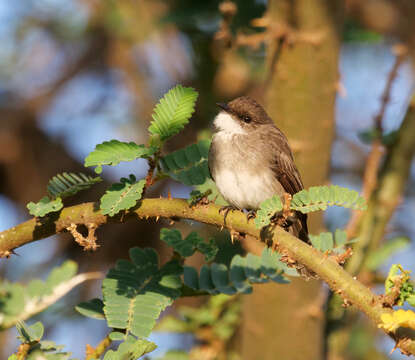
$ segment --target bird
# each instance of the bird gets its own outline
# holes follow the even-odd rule
[[[220,193],[232,208],[254,211],[258,209],[263,201],[277,194],[283,201],[286,194],[293,195],[304,188],[300,174],[295,164],[293,155],[287,139],[261,105],[251,98],[243,95],[227,103],[217,103],[220,109],[213,122],[214,130],[211,145],[208,156],[208,164],[210,173]],[[290,232],[304,241],[308,242],[307,215],[295,211],[295,219],[291,222]]]

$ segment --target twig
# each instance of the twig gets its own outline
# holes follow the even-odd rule
[[[4,330],[16,325],[17,322],[26,320],[35,315],[41,312],[56,302],[74,288],[84,282],[90,280],[94,280],[103,278],[103,274],[99,272],[91,272],[87,273],[82,273],[77,275],[66,281],[61,283],[54,288],[50,294],[32,299],[26,303],[24,308],[14,317],[3,320],[0,324],[0,330]]]
[[[82,246],[85,251],[90,250],[95,251],[99,246],[96,242],[97,238],[96,237],[95,231],[98,226],[98,225],[93,223],[89,223],[83,224],[87,227],[88,231],[88,235],[86,237],[81,234],[77,229],[78,224],[76,224],[72,223],[71,225],[67,227],[67,229],[71,234],[74,238],[75,241],[81,246]]]
[[[397,138],[394,144],[390,149],[382,169],[377,189],[373,193],[369,201],[367,210],[361,219],[359,227],[359,240],[354,247],[354,255],[347,264],[347,268],[352,274],[356,274],[365,267],[366,258],[365,254],[377,248],[384,236],[387,225],[389,221],[401,200],[402,195],[408,178],[413,157],[415,153],[415,138],[413,135],[415,132],[415,97],[413,97],[407,113],[398,133]]]
[[[392,309],[384,308],[376,295],[349,274],[334,260],[318,251],[314,248],[293,236],[280,227],[276,227],[272,233],[261,233],[254,225],[252,220],[247,222],[245,213],[239,211],[234,211],[228,215],[226,226],[229,229],[250,235],[257,240],[262,239],[271,241],[277,246],[278,250],[305,266],[316,274],[328,284],[333,291],[340,293],[344,300],[356,306],[377,324],[381,324],[381,315],[385,313],[391,313]],[[70,207],[62,210],[57,219],[52,217],[45,217],[42,225],[33,219],[0,233],[0,251],[9,251],[29,242],[46,237],[55,233],[63,231],[70,223],[83,222],[85,218],[93,219],[95,223],[120,222],[122,217],[110,217],[102,215],[95,207],[93,203],[87,203]],[[219,212],[220,207],[214,204],[206,205],[191,209],[185,199],[162,199],[144,199],[141,203],[140,207],[129,212],[122,219],[124,220],[137,218],[156,217],[191,219],[197,221],[218,226],[224,226],[223,217]],[[406,353],[415,354],[415,337],[406,338],[404,342],[401,334],[389,334],[396,340],[401,350]]]
[[[271,83],[273,78],[273,74],[277,73],[276,67],[284,46],[286,39],[285,33],[282,33],[279,37],[274,40],[276,41],[274,50],[272,53],[271,60],[268,66],[267,67],[267,74],[263,83],[262,90],[265,93]]]
[[[397,76],[399,68],[406,58],[406,51],[398,49],[395,60],[394,64],[388,76],[387,80],[381,99],[381,106],[374,118],[374,125],[376,137],[373,139],[371,151],[368,156],[364,173],[363,180],[362,196],[367,200],[369,199],[377,185],[377,181],[380,164],[384,153],[382,144],[383,128],[383,121],[386,109],[391,97],[391,91],[393,83]],[[361,210],[353,213],[353,214],[346,228],[347,233],[349,238],[355,237],[360,221],[362,214]]]
[[[112,341],[109,337],[109,335],[108,335],[98,344],[96,348],[91,347],[88,343],[86,346],[86,360],[88,360],[99,359],[106,349],[111,345]]]
[[[25,343],[19,345],[16,355],[17,356],[17,360],[25,360],[32,345]]]
[[[221,22],[219,26],[219,30],[215,33],[214,38],[216,40],[222,41],[226,48],[231,48],[234,40],[231,32],[230,28],[233,18],[237,12],[237,7],[235,3],[227,0],[220,3],[219,5],[219,9],[223,17]]]

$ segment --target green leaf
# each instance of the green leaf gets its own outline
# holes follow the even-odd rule
[[[20,339],[22,343],[26,343],[39,342],[43,336],[44,330],[44,328],[41,322],[37,322],[31,326],[27,325],[24,321],[19,321],[16,325],[16,329],[20,335],[18,338]]]
[[[53,269],[47,278],[45,283],[46,287],[45,293],[52,293],[56,287],[69,280],[75,275],[78,269],[77,262],[68,260],[66,261],[60,266]]]
[[[266,226],[270,224],[271,219],[275,214],[283,209],[283,206],[279,196],[275,194],[274,196],[266,200],[261,203],[256,215],[254,222],[257,228],[261,228]]]
[[[307,190],[303,190],[295,194],[292,199],[291,205],[291,209],[305,213],[321,210],[326,210],[328,206],[332,206],[335,205],[356,210],[365,210],[366,208],[365,200],[355,191],[335,185],[330,186],[325,186],[311,187]]]
[[[218,251],[218,248],[215,243],[213,239],[207,244],[196,232],[192,232],[183,240],[181,234],[177,229],[170,229],[162,228],[160,234],[160,239],[173,248],[175,252],[179,254],[183,257],[188,257],[194,254],[195,251],[197,250],[205,256],[205,260],[209,262],[214,259]]]
[[[207,194],[207,198],[209,201],[221,206],[224,206],[229,205],[219,192],[215,183],[212,179],[208,178],[204,183],[200,185],[196,185],[195,188],[202,194]]]
[[[208,166],[208,156],[210,144],[210,140],[202,140],[197,143],[171,153],[161,158],[161,164],[164,172],[168,173],[172,178],[188,186],[204,184],[208,178],[210,180],[210,174]]]
[[[121,162],[128,162],[140,158],[147,158],[154,154],[158,149],[155,147],[147,147],[143,145],[138,145],[133,142],[123,142],[116,140],[109,141],[106,141],[100,144],[96,145],[95,149],[86,158],[84,164],[85,167],[98,166],[98,173],[100,173],[103,165],[109,165],[113,166],[117,165]]]
[[[38,203],[31,202],[27,204],[27,208],[28,208],[30,214],[34,216],[41,217],[45,216],[47,214],[52,212],[56,212],[62,209],[63,207],[62,199],[58,197],[57,199],[51,200],[48,196],[44,196]]]
[[[52,198],[56,198],[58,197],[63,198],[74,195],[80,191],[86,189],[90,187],[94,184],[102,181],[101,177],[94,177],[81,173],[67,173],[65,172],[61,174],[58,174],[51,179],[47,187],[47,191]]]
[[[181,131],[188,122],[194,111],[195,104],[198,94],[193,88],[178,85],[167,92],[156,106],[152,116],[153,120],[149,128],[149,132],[154,136],[159,136],[162,142],[165,140]]]
[[[104,312],[103,309],[104,305],[102,300],[97,298],[94,298],[94,299],[84,302],[79,303],[75,308],[79,313],[87,317],[88,317],[100,320],[104,320],[105,318]]]
[[[213,295],[220,293],[231,295],[237,293],[242,293],[247,294],[252,292],[252,284],[259,283],[266,283],[271,281],[284,284],[290,282],[284,277],[284,273],[295,276],[297,275],[295,269],[290,269],[287,265],[280,261],[280,255],[270,249],[266,248],[260,257],[249,253],[245,258],[238,255],[234,256],[231,261],[230,269],[223,264],[214,263],[209,266],[203,265],[198,276],[197,271],[192,267],[188,266],[184,266],[184,284],[196,291],[206,292]]]
[[[189,199],[188,197],[187,201],[190,206],[194,206],[196,205],[205,199],[209,200],[208,196],[212,194],[212,190],[210,189],[209,189],[202,193],[201,191],[197,190],[192,190],[190,194],[189,195]]]
[[[134,175],[130,175],[129,179],[123,178],[120,179],[121,182],[112,185],[101,198],[100,207],[103,214],[107,214],[113,216],[122,210],[126,210],[131,208],[135,206],[138,200],[140,200],[142,195],[145,184],[146,183],[144,179],[137,182]]]
[[[25,320],[42,311],[56,302],[65,295],[72,289],[88,278],[82,278],[82,274],[75,276],[77,269],[77,264],[72,261],[68,261],[51,271],[45,282],[37,279],[31,281],[25,286],[19,283],[10,283],[6,281],[0,282],[0,312],[0,329],[6,329],[13,326],[19,321]]]
[[[124,329],[138,337],[144,338],[148,336],[155,324],[156,320],[164,309],[171,304],[174,299],[180,296],[180,289],[182,285],[180,278],[183,269],[178,262],[174,261],[169,262],[159,269],[157,253],[152,249],[131,248],[130,253],[131,261],[119,260],[114,268],[110,270],[103,282],[104,312],[109,326],[118,329]]]
[[[125,334],[121,332],[114,331],[109,334],[109,338],[113,341],[121,341],[125,339]]]
[[[340,246],[346,245],[347,241],[347,235],[346,231],[340,229],[336,229],[334,237],[335,246],[338,247],[342,247]]]
[[[160,239],[166,243],[167,245],[171,247],[178,253],[183,257],[188,257],[194,254],[195,250],[195,244],[192,237],[187,237],[184,241],[179,230],[175,229],[171,229],[163,228],[160,232]]]
[[[30,360],[46,359],[49,360],[68,360],[72,353],[65,352],[61,352],[64,346],[58,345],[51,341],[41,341],[44,333],[44,328],[42,322],[37,322],[29,327],[24,321],[19,321],[16,325],[17,330],[19,334],[18,339],[23,343],[29,345],[25,359]],[[9,359],[13,359],[13,357],[9,357]]]
[[[415,293],[414,286],[410,278],[410,271],[405,271],[400,264],[393,264],[390,269],[387,277],[385,281],[385,294],[388,294],[396,290],[396,287],[399,287],[399,296],[394,305],[403,306],[405,301],[413,305],[415,298]]]
[[[153,343],[144,339],[136,339],[132,336],[128,336],[126,340],[120,344],[116,351],[112,350],[107,351],[104,357],[104,360],[135,360],[148,353],[153,351],[158,347]]]
[[[327,252],[333,250],[334,246],[334,242],[332,233],[328,232],[324,232],[317,235],[313,235],[309,234],[309,238],[313,246],[318,250],[322,252]]]
[[[391,255],[408,247],[410,243],[410,239],[407,237],[398,237],[393,239],[389,240],[378,249],[370,253],[366,261],[366,266],[368,269],[373,271],[377,269],[391,257]]]

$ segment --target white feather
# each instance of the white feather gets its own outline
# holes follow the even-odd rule
[[[271,197],[275,194],[281,193],[282,187],[277,180],[275,182],[275,175],[270,171],[266,171],[261,173],[255,174],[244,169],[241,165],[239,168],[222,169],[216,173],[216,177],[215,179],[217,187],[225,199],[233,205],[239,208],[255,209],[259,208],[261,202]]]
[[[246,134],[246,132],[238,122],[229,114],[224,111],[222,111],[215,117],[214,122],[214,124],[217,129],[219,134],[223,136],[230,136],[235,135],[237,134],[242,135]]]

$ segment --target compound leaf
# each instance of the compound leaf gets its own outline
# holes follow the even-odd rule
[[[125,341],[118,346],[117,350],[111,350],[107,351],[104,357],[104,360],[135,360],[148,353],[153,351],[158,347],[153,343],[144,339],[137,339],[133,336],[129,335]]]
[[[103,180],[99,177],[94,177],[81,173],[67,173],[65,172],[61,174],[58,174],[51,179],[48,184],[47,189],[48,192],[53,199],[58,197],[63,198],[74,195],[80,191],[86,189],[90,187],[94,184]]]
[[[201,185],[205,183],[207,179],[210,179],[210,174],[208,166],[208,156],[210,144],[210,140],[202,140],[197,143],[171,153],[161,158],[161,164],[164,171],[177,181],[189,186],[196,185]]]
[[[321,210],[326,210],[328,206],[332,206],[335,205],[356,210],[365,210],[366,206],[364,198],[360,197],[356,191],[335,185],[330,186],[323,186],[311,187],[307,190],[303,190],[293,195],[291,205],[291,209],[305,213]]]
[[[20,321],[15,325],[19,334],[17,338],[28,347],[25,351],[24,359],[31,360],[45,359],[52,360],[68,360],[72,354],[68,352],[61,352],[64,346],[57,345],[52,341],[41,341],[44,331],[44,326],[40,321],[32,325],[27,325],[24,321]],[[16,360],[21,358],[11,356],[8,360]]]
[[[196,232],[191,232],[184,240],[182,237],[180,232],[176,229],[170,229],[162,228],[160,234],[160,239],[165,242],[170,246],[179,254],[183,257],[188,257],[194,254],[195,251],[197,250],[205,256],[205,260],[209,261],[213,260],[217,253],[218,249],[213,239],[208,243],[203,240]]]
[[[144,179],[137,182],[134,175],[130,175],[129,179],[125,178],[121,178],[120,183],[113,184],[106,192],[101,198],[100,207],[103,214],[107,214],[113,216],[122,210],[126,210],[136,205],[137,201],[140,200],[142,195],[145,184],[146,183]]]
[[[221,293],[229,295],[237,293],[242,293],[247,294],[252,292],[252,284],[273,281],[279,283],[289,283],[288,279],[284,277],[284,273],[295,276],[297,272],[280,261],[280,255],[270,249],[266,248],[260,257],[249,253],[245,258],[239,255],[233,256],[229,269],[226,265],[214,263],[209,266],[203,265],[198,276],[196,269],[188,266],[184,266],[184,284],[194,290],[204,292],[211,294],[217,294]]]
[[[141,338],[148,337],[157,319],[162,311],[168,306],[179,296],[182,283],[180,277],[183,269],[177,261],[172,261],[159,268],[157,253],[152,249],[131,248],[130,253],[131,261],[119,260],[114,268],[110,270],[103,282],[103,292],[104,312],[107,320],[108,326],[117,329],[125,329],[129,333]]]
[[[152,115],[153,120],[149,128],[149,132],[154,136],[159,136],[160,140],[163,141],[181,131],[188,122],[194,111],[195,104],[198,94],[193,88],[178,85],[167,92],[156,106]]]
[[[56,212],[62,209],[63,207],[62,199],[58,197],[58,198],[52,200],[48,196],[44,196],[38,203],[30,202],[26,205],[28,209],[30,214],[34,216],[42,217],[49,213],[54,212]]]
[[[345,252],[347,247],[344,247],[354,241],[347,241],[347,233],[343,230],[337,229],[334,235],[330,232],[323,232],[317,235],[309,234],[309,238],[313,246],[318,250],[322,252],[334,252],[337,254],[341,254]]]
[[[100,144],[96,145],[95,149],[85,158],[84,167],[97,166],[95,170],[99,174],[102,170],[102,165],[109,165],[114,166],[122,162],[132,161],[139,158],[145,158],[151,156],[157,151],[157,147],[147,147],[143,145],[138,145],[133,142],[123,142],[116,140],[109,141],[106,141]]]
[[[0,297],[0,329],[6,329],[16,324],[17,322],[25,320],[44,310],[49,306],[55,303],[72,289],[87,279],[82,274],[76,275],[77,269],[77,264],[72,261],[67,261],[58,267],[53,269],[45,281],[37,279],[31,281],[25,286],[19,283],[4,282],[0,283],[0,293],[4,295]]]
[[[274,196],[266,200],[261,203],[256,215],[254,222],[257,228],[261,228],[270,224],[271,219],[275,214],[283,209],[283,206],[279,196],[275,194]]]
[[[75,308],[79,313],[87,317],[88,317],[100,320],[104,320],[105,318],[104,312],[103,309],[104,305],[102,300],[97,298],[94,298],[94,299],[84,302],[79,303]]]

